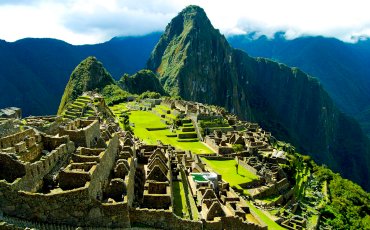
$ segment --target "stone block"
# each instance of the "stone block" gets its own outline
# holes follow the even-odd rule
[[[16,151],[15,147],[8,147],[3,149],[0,151],[7,153],[16,153]]]

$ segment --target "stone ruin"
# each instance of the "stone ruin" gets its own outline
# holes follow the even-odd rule
[[[85,226],[130,227],[129,208],[132,202],[133,186],[133,178],[135,170],[135,147],[125,145],[118,132],[109,132],[108,127],[97,120],[75,120],[59,127],[59,132],[55,135],[49,135],[32,128],[0,139],[1,152],[0,157],[0,208],[3,214],[7,216],[39,221],[40,222],[78,226]],[[114,221],[117,215],[121,216],[118,221]],[[108,133],[104,138],[101,133]],[[120,211],[116,213],[118,206]]]
[[[166,229],[267,229],[267,227],[249,207],[246,200],[235,191],[218,175],[207,178],[205,183],[197,183],[191,175],[195,174],[206,175],[210,173],[199,156],[190,152],[179,150],[165,144],[149,145],[143,143],[131,134],[120,129],[108,111],[100,111],[97,117],[67,120],[56,117],[32,117],[26,119],[26,128],[10,135],[0,138],[0,208],[2,215],[11,221],[19,219],[47,224],[88,227],[125,228],[142,225]],[[221,108],[176,100],[165,99],[161,103],[167,103],[171,109],[176,109],[180,113],[201,116],[225,116],[230,125],[245,127],[244,131],[222,132],[215,131],[207,140],[214,142],[214,147],[228,149],[217,152],[221,157],[227,155],[237,156],[243,167],[248,167],[263,179],[247,186],[251,189],[275,186],[274,190],[284,193],[289,186],[286,182],[284,173],[277,165],[284,153],[274,152],[269,143],[271,134],[265,132],[254,124],[241,122],[229,115]],[[174,214],[174,181],[181,181],[188,186],[187,202],[193,203],[195,208],[189,211],[191,218],[180,218]],[[244,152],[236,154],[231,150],[233,144],[240,144],[244,146]],[[268,189],[255,194],[255,199],[270,193]],[[96,103],[104,108],[105,104],[97,99]]]

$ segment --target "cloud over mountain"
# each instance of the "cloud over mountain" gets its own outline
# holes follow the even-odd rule
[[[11,41],[26,37],[49,37],[62,39],[74,44],[94,43],[105,41],[114,36],[125,35],[139,35],[163,29],[169,20],[177,14],[181,9],[190,4],[195,4],[203,7],[209,16],[213,24],[225,34],[238,34],[258,31],[263,34],[271,35],[278,31],[286,31],[287,38],[292,38],[302,35],[320,35],[336,37],[342,40],[349,41],[355,37],[370,35],[370,15],[367,11],[368,2],[364,0],[345,1],[331,1],[307,0],[299,1],[291,0],[275,1],[271,0],[251,1],[230,0],[226,2],[222,1],[192,0],[142,0],[138,1],[128,0],[95,0],[91,1],[79,0],[55,1],[37,0],[25,1],[15,1],[5,0],[0,2],[0,38]]]

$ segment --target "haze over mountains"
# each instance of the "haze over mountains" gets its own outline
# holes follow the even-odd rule
[[[158,73],[160,82],[166,91],[172,95],[179,95],[186,99],[221,105],[245,119],[259,122],[267,130],[272,131],[274,135],[295,145],[304,153],[310,154],[318,162],[327,164],[336,171],[340,171],[346,177],[358,182],[365,188],[369,188],[369,147],[368,140],[363,134],[357,123],[341,113],[328,95],[317,81],[299,70],[261,58],[255,59],[240,51],[232,48],[218,30],[214,29],[203,10],[198,7],[190,7],[173,19],[151,55],[150,54],[160,37],[159,33],[133,38],[114,39],[103,44],[84,46],[73,46],[61,41],[49,39],[24,39],[14,43],[0,42],[0,55],[2,66],[0,70],[0,79],[3,83],[0,87],[0,107],[11,106],[18,106],[23,108],[26,115],[55,114],[65,85],[72,70],[80,61],[88,56],[93,55],[100,60],[116,80],[126,72],[133,73],[145,67],[145,62],[149,58],[147,67]],[[334,61],[320,61],[323,66]],[[353,94],[366,90],[355,88]],[[344,97],[351,101],[351,96]],[[335,65],[331,70],[336,70]],[[343,87],[349,83],[343,83]],[[361,83],[355,84],[361,87]]]

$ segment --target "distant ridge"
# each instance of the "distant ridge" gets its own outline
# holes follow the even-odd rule
[[[272,39],[265,36],[254,38],[255,34],[251,34],[228,37],[228,40],[233,47],[241,49],[253,56],[270,58],[287,64],[291,66],[296,66],[318,78],[325,89],[330,95],[342,111],[351,116],[354,116],[360,123],[365,132],[370,138],[370,69],[367,62],[370,58],[370,39],[361,40],[356,43],[346,43],[336,39],[318,36],[316,37],[301,37],[291,40],[286,40],[283,33],[277,33]]]
[[[142,36],[114,38],[107,42],[94,45],[83,45],[75,46],[59,40],[53,39],[42,39],[28,38],[13,42],[0,41],[0,108],[15,106],[22,108],[24,116],[35,115],[55,114],[57,112],[59,103],[65,86],[73,69],[83,60],[89,56],[94,56],[103,62],[105,66],[115,79],[119,79],[124,73],[132,74],[145,67],[145,63],[161,34],[162,33],[158,32]]]

